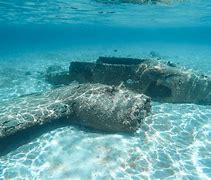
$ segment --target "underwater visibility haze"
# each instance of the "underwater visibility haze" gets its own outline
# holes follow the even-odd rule
[[[211,0],[205,0],[85,0],[57,0],[53,1],[45,0],[9,0],[0,2],[0,144],[0,180],[15,179],[45,180],[78,179],[131,179],[135,180],[144,179],[163,179],[206,180],[211,179],[211,108],[210,103],[170,103],[173,101],[162,101],[152,97],[151,106],[151,112],[149,113],[149,101],[147,97],[125,89],[121,90],[98,84],[86,91],[92,92],[87,95],[77,87],[78,91],[70,89],[79,85],[75,81],[69,86],[64,85],[58,87],[46,80],[46,73],[61,73],[71,71],[70,63],[75,61],[86,62],[90,65],[100,57],[123,57],[129,59],[152,59],[156,67],[162,68],[155,62],[167,62],[171,69],[181,66],[183,74],[191,79],[191,73],[199,73],[203,79],[208,79],[211,75]],[[38,119],[44,117],[46,124],[4,138],[4,124],[8,125],[10,131],[13,121],[17,121],[17,128],[23,117],[18,114],[12,114],[17,110],[23,114],[28,107],[32,112],[39,111]],[[129,108],[134,117],[139,110],[139,120],[133,117],[126,119],[137,123],[141,126],[132,133],[122,131],[126,129],[124,122],[113,123],[117,128],[112,127],[106,124],[102,131],[93,128],[99,119],[121,120],[128,116],[125,109]],[[54,108],[58,108],[57,113],[64,113],[70,120],[75,113],[66,111],[67,98],[72,109],[79,107],[85,109],[81,114],[83,120],[81,124],[70,124],[64,121],[51,123],[51,118],[58,119],[54,114]],[[210,98],[210,81],[203,81],[208,88],[207,98]],[[113,133],[103,131],[113,128],[121,131]],[[188,94],[184,93],[184,101],[189,98],[190,89],[186,89]],[[93,76],[86,68],[84,72],[86,77]],[[98,108],[95,104],[102,96],[103,100]],[[72,95],[77,95],[76,99],[81,101],[71,101]],[[86,109],[93,102],[95,109]],[[83,126],[85,119],[90,121],[87,126]],[[54,106],[48,106],[49,101],[54,101]],[[103,115],[98,114],[98,119],[93,117],[101,111]],[[152,76],[157,75],[157,71],[153,71]],[[122,72],[115,76],[123,77]],[[61,80],[66,80],[62,73]],[[200,95],[196,90],[195,97]],[[99,73],[104,71],[93,69]],[[159,83],[153,86],[161,87]],[[107,109],[104,114],[101,109]],[[128,84],[133,83],[129,78]],[[199,89],[204,90],[202,84]],[[104,75],[98,80],[103,80]],[[61,115],[60,119],[66,119]],[[111,112],[110,116],[105,114]],[[61,93],[62,98],[57,94]]]

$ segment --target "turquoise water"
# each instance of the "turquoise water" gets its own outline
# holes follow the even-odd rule
[[[20,1],[10,0],[6,2],[0,1],[0,102],[9,100],[25,94],[45,91],[53,88],[44,79],[42,74],[49,65],[61,65],[64,69],[68,69],[69,63],[75,60],[92,61],[103,55],[109,56],[144,57],[149,57],[152,51],[164,59],[168,60],[211,76],[211,2],[207,0],[195,0],[167,5],[103,4],[87,0],[73,1]],[[146,118],[140,129],[134,135],[122,134],[106,134],[83,128],[72,126],[58,127],[38,135],[17,148],[12,148],[7,154],[3,154],[0,158],[0,179],[116,179],[211,179],[211,106],[202,106],[194,104],[173,104],[152,102],[152,114]]]

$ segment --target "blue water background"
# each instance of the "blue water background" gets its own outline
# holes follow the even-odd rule
[[[102,4],[87,0],[67,1],[62,0],[50,1],[25,1],[10,0],[0,2],[0,101],[10,100],[21,95],[49,90],[51,86],[44,81],[40,75],[48,66],[57,64],[67,69],[72,60],[93,61],[100,55],[113,56],[142,57],[149,57],[151,50],[164,59],[178,63],[183,66],[208,75],[211,75],[211,2],[207,0],[195,0],[169,5],[139,5],[123,4],[119,5],[113,4]],[[153,102],[152,115],[146,119],[139,131],[135,135],[113,134],[103,134],[74,127],[59,128],[39,136],[28,143],[14,150],[0,158],[0,179],[104,179],[195,179],[211,179],[211,160],[210,156],[211,148],[210,144],[211,128],[211,106],[201,106],[193,104],[173,104]],[[31,71],[30,77],[24,74]]]

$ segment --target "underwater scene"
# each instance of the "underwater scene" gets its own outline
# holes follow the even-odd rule
[[[53,0],[8,0],[0,2],[0,180],[76,180],[80,179],[107,180],[113,179],[130,180],[152,180],[156,179],[179,180],[206,180],[211,179],[211,6],[211,0]]]

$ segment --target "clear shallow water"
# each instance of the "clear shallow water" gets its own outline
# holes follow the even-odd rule
[[[88,179],[154,179],[158,178],[177,179],[207,179],[211,178],[210,155],[211,146],[210,141],[211,128],[210,124],[211,110],[210,106],[202,106],[191,104],[162,104],[153,102],[153,106],[152,115],[148,117],[140,129],[135,135],[113,134],[104,134],[74,127],[67,127],[59,128],[44,134],[4,156],[0,157],[0,179]],[[140,43],[124,45],[120,44],[105,45],[101,46],[93,45],[82,45],[75,48],[64,48],[45,51],[33,51],[16,53],[2,56],[0,61],[2,69],[10,68],[11,69],[9,74],[2,72],[1,78],[11,78],[9,86],[3,85],[0,89],[1,100],[10,99],[22,94],[44,91],[52,88],[44,82],[38,72],[44,70],[48,66],[54,64],[62,65],[68,67],[70,60],[77,59],[90,61],[97,58],[100,55],[110,55],[134,57],[138,57],[149,56],[149,52],[155,49],[165,58],[210,75],[210,64],[206,63],[210,61],[211,53],[210,46],[204,45],[166,44],[156,43],[144,44]],[[26,71],[31,71],[31,75],[25,75]],[[118,52],[112,51],[118,46]],[[17,63],[16,67],[11,65]]]
[[[113,4],[108,4],[98,3],[93,0],[77,0],[73,1],[69,0],[57,0],[53,1],[33,0],[28,1],[22,0],[9,0],[5,1],[0,1],[0,22],[8,24],[27,24],[34,23],[43,24],[48,23],[52,24],[71,23],[77,24],[83,23],[87,24],[88,23],[93,24],[97,23],[115,25],[113,24],[132,26],[142,25],[143,26],[162,26],[164,25],[176,27],[181,26],[203,26],[211,23],[211,18],[210,14],[211,10],[211,2],[208,0],[188,0],[187,2],[179,3],[175,3],[167,6],[162,4],[157,6],[149,5],[119,4],[121,5]]]
[[[211,49],[210,4],[209,0],[201,1],[194,0],[190,3],[174,4],[170,6],[160,6],[117,5],[107,5],[85,0],[71,2],[67,1],[10,1],[4,2],[0,0],[0,19],[1,23],[0,30],[0,102],[15,98],[21,95],[50,90],[51,86],[44,81],[43,73],[49,65],[61,65],[64,70],[68,68],[70,61],[75,60],[93,61],[99,56],[147,57],[153,51],[166,60],[170,60],[179,64],[209,75],[211,74]],[[0,179],[166,179],[211,179],[211,107],[191,104],[162,104],[153,102],[152,114],[147,118],[139,130],[134,135],[116,134],[103,134],[71,126],[59,128],[49,131],[1,157],[0,158]]]
[[[140,130],[134,136],[120,135],[116,134],[110,135],[92,133],[71,127],[60,128],[45,134],[29,143],[1,158],[0,162],[2,166],[0,178],[11,179],[100,179],[162,179],[166,178],[171,179],[208,179],[210,176],[210,152],[207,150],[211,149],[209,140],[210,136],[210,125],[209,118],[211,114],[210,110],[205,107],[199,107],[195,105],[180,105],[162,104],[153,103],[153,115],[146,119]]]

